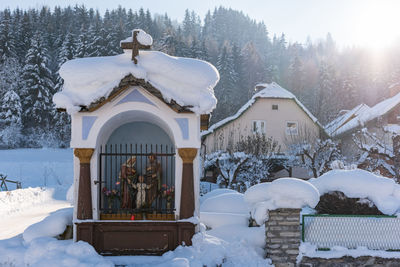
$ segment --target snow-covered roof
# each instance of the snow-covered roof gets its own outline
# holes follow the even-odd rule
[[[214,124],[206,131],[202,131],[202,136],[208,135],[213,132],[217,129],[226,124],[238,118],[239,117],[256,102],[257,99],[261,98],[284,99],[291,99],[296,102],[296,103],[310,118],[316,124],[323,129],[322,125],[320,124],[315,116],[296,98],[296,96],[273,81],[272,83],[265,83],[257,84],[255,88],[264,88],[256,94],[233,115],[222,120]]]
[[[372,107],[362,104],[356,107],[347,114],[348,115],[346,120],[340,118],[344,116],[344,115],[336,119],[327,125],[326,128],[327,132],[332,136],[337,136],[347,132],[358,127],[364,127],[365,124],[375,119],[384,115],[400,104],[400,92],[394,96],[384,100]]]
[[[189,110],[193,111],[197,114],[208,114],[215,108],[217,101],[214,95],[213,89],[219,80],[219,74],[216,68],[209,63],[204,61],[195,59],[174,57],[158,51],[149,51],[141,50],[137,57],[138,63],[136,66],[131,59],[131,52],[127,51],[126,53],[115,56],[84,58],[75,59],[68,61],[62,65],[59,72],[64,81],[64,85],[62,91],[55,94],[53,100],[57,108],[65,108],[70,113],[76,112],[80,110],[80,106],[87,106],[103,97],[107,98],[113,90],[123,78],[130,74],[139,79],[143,79],[160,91],[165,101],[169,103],[173,100],[180,106],[187,106]]]
[[[331,136],[337,135],[336,134],[336,132],[339,131],[340,127],[341,127],[348,122],[366,110],[370,108],[370,107],[365,104],[361,104],[339,116],[335,119],[326,125],[325,128],[326,132]]]

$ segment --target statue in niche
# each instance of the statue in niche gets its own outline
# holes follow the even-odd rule
[[[152,184],[148,185],[144,182],[144,176],[140,175],[138,178],[138,182],[132,185],[133,188],[137,190],[136,199],[136,208],[139,209],[145,206],[145,207],[147,206],[146,199],[146,190],[151,189]]]
[[[148,163],[145,174],[147,180],[147,184],[150,185],[150,190],[149,188],[147,199],[147,203],[152,206],[153,201],[158,199],[160,195],[161,187],[161,180],[162,176],[161,172],[162,170],[160,162],[157,159],[156,155],[152,154],[148,157]]]
[[[121,183],[121,208],[124,209],[132,209],[132,200],[135,196],[133,190],[129,190],[136,182],[137,173],[136,168],[136,157],[132,156],[121,166],[121,170],[119,174],[119,180]]]

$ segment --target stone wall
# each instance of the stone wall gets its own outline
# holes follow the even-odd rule
[[[301,236],[300,219],[300,209],[279,209],[275,210],[269,211],[269,220],[265,223],[266,233],[266,256],[272,260],[276,267],[283,266],[295,266],[297,257],[299,253],[299,249]]]
[[[368,266],[381,267],[395,267],[400,266],[400,259],[389,259],[376,257],[366,256],[359,257],[355,258],[347,256],[345,257],[328,259],[303,257],[303,258],[299,266],[302,267],[344,267],[342,266],[349,267]]]

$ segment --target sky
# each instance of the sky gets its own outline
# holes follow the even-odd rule
[[[167,0],[56,0],[0,0],[0,9],[8,7],[13,8],[18,7],[23,8],[47,6],[53,7],[57,5],[63,6],[80,4],[97,9],[102,13],[107,9],[112,9],[120,6],[136,10],[142,7],[150,10],[152,14],[157,13],[162,14],[167,13],[172,19],[183,20],[185,9],[193,10],[203,18],[208,10],[212,10],[217,6],[231,7],[233,9],[242,11],[257,21],[264,21],[271,35],[285,33],[287,41],[305,43],[309,35],[313,41],[326,37],[328,31],[339,46],[361,46],[379,50],[387,48],[396,40],[400,39],[400,0]]]

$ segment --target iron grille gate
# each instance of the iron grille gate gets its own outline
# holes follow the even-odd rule
[[[119,145],[105,145],[100,147],[99,166],[99,205],[101,214],[115,214],[132,216],[136,216],[145,219],[144,214],[174,214],[175,208],[175,152],[174,148],[163,145],[121,144]]]

